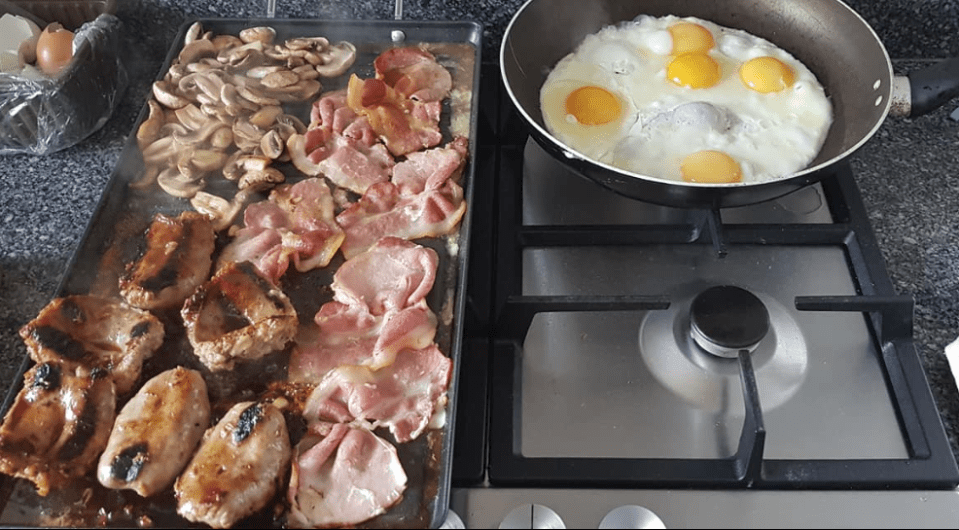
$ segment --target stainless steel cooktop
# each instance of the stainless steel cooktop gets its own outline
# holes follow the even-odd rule
[[[620,196],[574,174],[517,131],[509,110],[489,103],[481,150],[474,210],[475,236],[471,244],[470,317],[460,381],[450,526],[462,522],[467,527],[724,527],[728,526],[959,527],[959,474],[911,339],[912,299],[893,291],[849,167],[822,182],[764,204],[713,212],[656,206]],[[714,337],[717,321],[720,331],[743,324],[750,341],[740,343],[743,333]]]

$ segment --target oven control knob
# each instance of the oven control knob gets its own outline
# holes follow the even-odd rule
[[[499,526],[500,529],[566,529],[565,524],[561,518],[556,512],[549,508],[538,504],[526,504],[518,507],[508,513]]]
[[[666,528],[663,522],[655,513],[648,509],[640,506],[632,505],[624,505],[611,510],[603,519],[599,525],[599,529],[664,529]]]

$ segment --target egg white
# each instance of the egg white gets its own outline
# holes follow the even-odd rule
[[[743,183],[761,182],[792,174],[808,166],[822,147],[832,121],[832,108],[823,88],[811,71],[791,55],[768,41],[741,30],[728,28],[697,18],[639,16],[635,21],[607,27],[585,38],[575,51],[555,65],[541,91],[541,106],[546,128],[560,141],[584,156],[628,171],[662,179],[681,180],[680,163],[688,155],[701,150],[719,150],[727,153],[741,165]],[[696,23],[710,30],[717,45],[708,54],[719,63],[723,77],[717,85],[703,90],[677,86],[665,78],[673,42],[667,28],[681,21]],[[624,113],[616,120],[603,126],[583,126],[565,112],[565,97],[576,88],[590,85],[604,87],[623,101]],[[746,88],[738,74],[741,63],[760,56],[773,56],[789,66],[795,74],[794,83],[783,91],[765,94]]]

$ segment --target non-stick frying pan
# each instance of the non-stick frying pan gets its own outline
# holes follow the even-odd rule
[[[531,136],[552,155],[560,159],[578,173],[628,197],[675,207],[712,208],[746,205],[773,199],[832,175],[835,165],[856,151],[874,135],[889,114],[919,115],[944,103],[959,93],[959,59],[950,59],[909,78],[895,77],[887,51],[871,27],[853,10],[838,0],[799,2],[752,0],[728,0],[721,2],[683,0],[530,0],[519,9],[504,34],[501,51],[501,72],[508,94],[531,128]],[[833,105],[834,120],[821,151],[807,169],[764,183],[712,184],[686,183],[633,173],[592,160],[561,143],[546,130],[540,108],[540,90],[551,68],[562,58],[573,51],[584,37],[608,25],[631,20],[642,14],[657,16],[694,16],[763,37],[794,55],[817,75]]]

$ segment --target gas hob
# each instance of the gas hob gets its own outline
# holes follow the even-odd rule
[[[452,511],[469,527],[637,526],[650,520],[667,526],[955,526],[959,521],[959,473],[912,342],[912,298],[893,291],[850,169],[842,165],[833,177],[768,203],[713,212],[670,208],[624,198],[572,173],[523,135],[521,122],[499,90],[495,69],[487,69],[474,202],[474,238],[471,243],[469,312],[457,411]]]

